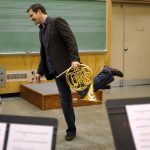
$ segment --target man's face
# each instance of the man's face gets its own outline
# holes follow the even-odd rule
[[[29,16],[34,23],[36,25],[41,23],[41,11],[40,10],[36,12],[33,12],[31,8],[28,13]]]

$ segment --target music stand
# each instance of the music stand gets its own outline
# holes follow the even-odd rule
[[[40,125],[39,128],[40,131],[40,126],[49,127],[53,127],[52,136],[52,142],[51,149],[49,150],[55,150],[56,144],[56,139],[57,131],[58,123],[57,119],[53,118],[39,117],[24,116],[8,115],[0,115],[0,123],[6,123],[7,125],[6,129],[5,138],[3,149],[4,150],[6,150],[8,137],[9,135],[9,128],[11,124],[28,125]]]
[[[117,150],[136,150],[135,147],[133,139],[131,132],[127,115],[125,107],[126,105],[143,104],[150,103],[150,97],[140,97],[142,98],[138,98],[114,99],[110,99],[106,101],[106,106],[108,115],[112,133],[116,149]]]

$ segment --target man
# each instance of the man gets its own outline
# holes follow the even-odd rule
[[[36,77],[37,84],[38,83],[40,83],[40,79],[44,74],[48,80],[55,79],[58,90],[60,95],[61,103],[62,108],[67,125],[67,127],[65,139],[69,141],[74,139],[76,135],[75,116],[74,111],[72,104],[72,100],[71,91],[69,86],[66,81],[65,75],[63,75],[58,78],[55,77],[57,76],[63,72],[71,66],[74,68],[78,67],[80,64],[80,59],[79,57],[77,44],[74,35],[69,26],[67,22],[63,19],[59,17],[60,18],[52,18],[48,16],[45,8],[40,4],[37,3],[32,5],[28,8],[27,12],[29,16],[34,23],[35,25],[39,25],[39,31],[40,29],[39,36],[41,45],[40,54],[41,58],[37,72]],[[113,81],[114,77],[113,78],[114,75],[118,76],[118,72],[120,77],[124,75],[119,71],[106,66],[101,73],[96,76],[94,80],[94,84],[95,86],[94,90],[96,91],[100,88],[102,88],[108,84]],[[80,95],[84,96],[84,92]]]

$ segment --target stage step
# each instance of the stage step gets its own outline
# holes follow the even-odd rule
[[[52,109],[61,108],[60,104],[60,100],[57,88],[55,82],[47,82],[49,83],[45,83],[35,84],[34,83],[28,84],[21,84],[20,90],[21,96],[21,97],[35,105],[41,109],[44,110]],[[73,101],[73,105],[74,107],[83,106],[93,105],[97,105],[102,103],[102,91],[100,90],[96,92],[96,94],[97,98],[101,101],[99,102],[87,101],[80,99],[80,97],[76,92],[72,91]]]

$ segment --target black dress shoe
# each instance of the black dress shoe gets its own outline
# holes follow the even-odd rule
[[[67,132],[66,136],[65,137],[66,141],[70,141],[74,139],[76,136],[76,132]]]
[[[113,76],[123,77],[123,73],[119,70],[111,67],[109,66],[104,66],[104,68],[106,68],[110,70],[111,71]]]

